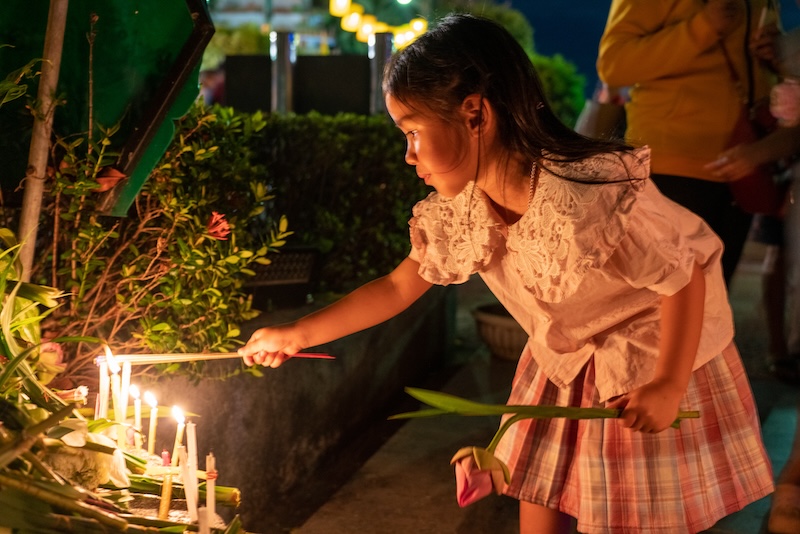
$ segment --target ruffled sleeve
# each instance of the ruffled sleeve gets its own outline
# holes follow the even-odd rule
[[[562,301],[575,293],[589,271],[602,267],[615,250],[627,232],[631,214],[649,171],[649,149],[643,147],[632,154],[608,154],[588,159],[582,162],[551,165],[542,171],[533,202],[528,211],[508,237],[507,246],[510,258],[524,285],[540,300],[553,303]],[[563,177],[573,177],[589,183],[583,183]]]
[[[425,200],[418,202],[413,209],[413,218],[409,221],[412,250],[409,257],[420,264],[419,274],[425,280],[440,285],[465,282],[473,274],[486,268],[496,256],[504,251],[504,228],[490,209],[485,194],[471,182],[457,197],[446,198],[432,192]]]
[[[658,193],[654,184],[648,183],[645,191],[639,200],[633,214],[629,232],[609,262],[609,268],[614,269],[634,287],[647,288],[661,295],[672,295],[690,282],[695,262],[707,273],[713,266],[718,266],[723,247],[720,240],[702,219]]]

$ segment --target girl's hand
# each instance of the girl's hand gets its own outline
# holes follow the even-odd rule
[[[621,409],[620,424],[635,431],[651,433],[658,433],[669,427],[676,419],[678,414],[680,401],[684,394],[681,389],[668,382],[660,382],[652,381],[608,403],[606,407]]]
[[[262,365],[266,367],[276,368],[306,347],[303,339],[294,323],[273,327],[262,328],[253,333],[253,334],[246,344],[237,351],[247,366],[251,366],[255,364]]]

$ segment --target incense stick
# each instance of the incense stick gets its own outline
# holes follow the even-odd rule
[[[180,353],[170,354],[166,353],[158,354],[114,354],[113,359],[119,363],[128,362],[132,365],[150,365],[166,363],[173,363],[205,360],[215,360],[241,358],[239,354],[235,352],[229,352],[225,353]],[[290,358],[321,359],[335,359],[335,357],[324,353],[297,353]],[[98,365],[106,361],[106,356],[98,356],[94,361]]]

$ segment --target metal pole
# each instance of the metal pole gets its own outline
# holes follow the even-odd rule
[[[24,191],[18,239],[22,242],[20,257],[23,269],[21,277],[23,281],[29,281],[34,256],[49,148],[53,117],[55,109],[54,98],[59,75],[68,6],[68,0],[51,0],[45,37],[42,67],[37,97],[41,107],[35,115],[26,174],[23,183]]]
[[[391,55],[393,46],[393,33],[379,33],[374,35],[374,43],[371,43],[369,52],[370,64],[370,112],[372,115],[385,113],[385,105],[382,90],[382,85],[383,71],[386,64]]]
[[[292,65],[294,61],[293,38],[293,33],[278,31],[271,38],[270,48],[272,75],[271,79],[272,103],[271,111],[276,112],[289,112],[293,110],[293,72]]]

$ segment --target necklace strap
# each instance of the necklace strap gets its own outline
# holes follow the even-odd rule
[[[529,193],[527,207],[530,208],[533,200],[537,182],[538,182],[539,171],[539,167],[535,161],[532,164],[530,172]]]

